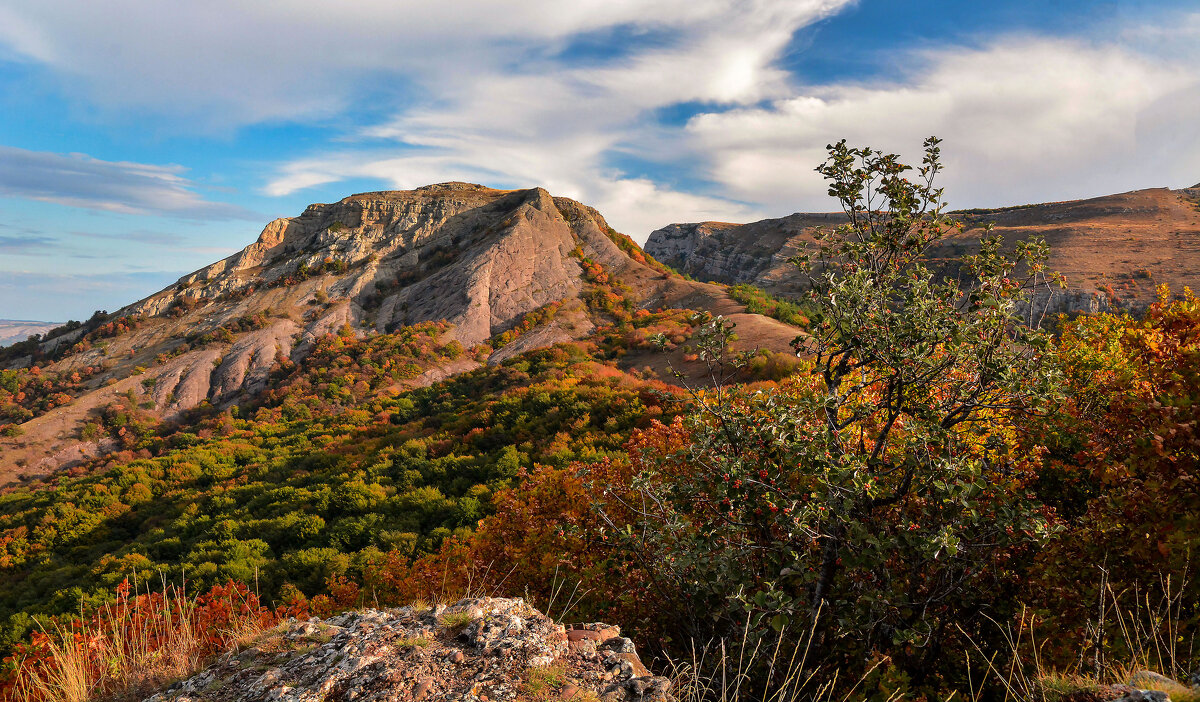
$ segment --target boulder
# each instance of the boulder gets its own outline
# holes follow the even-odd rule
[[[324,620],[290,621],[265,633],[244,650],[231,652],[202,672],[151,697],[148,702],[315,702],[326,700],[429,702],[498,702],[535,697],[561,699],[599,699],[605,702],[672,702],[669,679],[652,675],[638,658],[632,641],[619,636],[619,628],[602,624],[584,624],[568,630],[520,599],[471,598],[433,608],[409,607],[351,612]],[[594,644],[591,650],[570,646],[570,641]]]

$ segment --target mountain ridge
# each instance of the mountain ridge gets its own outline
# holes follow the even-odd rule
[[[1119,310],[1141,313],[1156,297],[1156,286],[1165,284],[1177,293],[1200,282],[1200,190],[1155,188],[1079,200],[1043,203],[1000,208],[960,210],[949,214],[963,221],[964,229],[943,239],[928,252],[933,261],[952,267],[957,258],[977,252],[979,238],[990,223],[1009,245],[1034,235],[1044,237],[1050,246],[1049,268],[1067,275],[1067,290],[1041,293],[1034,301],[1049,315],[1090,313]],[[671,224],[652,233],[644,246],[649,255],[697,279],[728,284],[751,284],[778,295],[794,297],[803,293],[802,279],[788,262],[809,241],[816,228],[836,226],[846,221],[843,213],[797,213],[789,216],[742,224],[707,222]]]
[[[23,357],[0,356],[0,367],[19,368],[40,364],[42,374],[80,379],[61,383],[52,406],[23,411],[18,437],[0,438],[0,482],[18,472],[40,476],[113,450],[108,440],[85,441],[82,432],[106,406],[123,398],[169,422],[204,404],[225,408],[267,390],[276,368],[306,358],[320,338],[334,333],[383,334],[426,323],[445,323],[437,342],[464,350],[453,362],[439,360],[404,382],[406,386],[427,384],[485,363],[495,364],[529,349],[583,339],[608,323],[614,303],[645,311],[662,308],[701,309],[739,317],[754,344],[785,353],[797,329],[745,312],[718,287],[685,280],[644,255],[632,241],[615,232],[597,210],[538,188],[507,191],[454,181],[406,191],[361,192],[334,203],[311,204],[297,217],[276,219],[265,226],[257,239],[239,252],[182,277],[176,283],[116,311],[41,341]],[[536,318],[535,328],[514,330]],[[645,359],[665,371],[662,359]]]
[[[59,323],[33,320],[0,319],[0,347],[26,340],[30,336],[41,334],[59,326]]]

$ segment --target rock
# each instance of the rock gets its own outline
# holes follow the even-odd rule
[[[956,259],[976,252],[983,227],[992,222],[1008,243],[1043,235],[1051,247],[1047,269],[1066,274],[1068,289],[1038,294],[1033,302],[1037,315],[1092,313],[1117,309],[1141,313],[1156,299],[1156,284],[1165,282],[1173,291],[1197,284],[1196,266],[1168,264],[1191,253],[1180,244],[1179,234],[1194,236],[1198,229],[1195,222],[1195,200],[1178,191],[1156,188],[1084,200],[954,213],[966,226],[967,232],[950,234],[927,252],[931,262],[948,262],[947,272],[953,275]],[[722,222],[676,223],[652,232],[644,250],[656,259],[697,279],[732,284],[749,283],[777,295],[794,296],[801,292],[806,281],[790,261],[809,243],[819,228],[833,229],[847,220],[842,213],[801,213],[741,225]],[[1144,256],[1143,251],[1172,251],[1175,256]],[[1103,253],[1095,247],[1100,238],[1106,241]]]
[[[472,598],[434,609],[405,608],[350,612],[324,620],[290,621],[264,634],[251,648],[225,658],[187,680],[179,682],[148,699],[154,702],[316,702],[327,700],[437,702],[448,701],[511,702],[525,695],[523,685],[537,667],[562,666],[564,683],[551,697],[564,700],[606,695],[607,702],[670,702],[669,681],[646,672],[628,638],[618,640],[601,655],[576,651],[569,646],[566,630],[520,599]],[[479,618],[459,633],[438,623],[438,618],[446,613],[466,612]],[[618,628],[598,625],[590,630],[614,640]],[[616,679],[607,670],[613,662],[623,669]]]
[[[1093,689],[1073,691],[1062,695],[1060,702],[1113,702],[1133,689],[1122,685],[1114,686],[1109,686],[1105,685]]]
[[[574,624],[566,631],[568,642],[575,642],[587,640],[598,642],[603,642],[620,635],[620,628],[596,623],[589,624]]]
[[[1172,679],[1157,673],[1150,671],[1143,670],[1135,672],[1131,675],[1128,681],[1129,686],[1140,689],[1156,689],[1182,687],[1179,683]]]
[[[617,653],[632,653],[636,650],[632,641],[628,638],[616,636],[606,640],[598,646],[598,650],[609,651]]]
[[[1134,690],[1127,693],[1120,698],[1120,702],[1170,702],[1170,698],[1168,694],[1164,692],[1155,690]]]
[[[671,699],[669,692],[671,684],[667,678],[656,676],[644,676],[630,679],[610,686],[603,691],[600,696],[601,702],[666,702]]]

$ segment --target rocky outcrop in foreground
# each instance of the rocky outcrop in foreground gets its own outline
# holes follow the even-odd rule
[[[325,620],[291,621],[265,633],[248,649],[229,655],[202,672],[150,698],[152,702],[346,701],[366,702],[387,700],[430,702],[441,700],[496,702],[504,700],[603,702],[672,702],[669,679],[651,675],[639,659],[633,643],[614,626],[593,623],[564,628],[520,599],[485,598],[461,600],[450,606],[355,611]]]

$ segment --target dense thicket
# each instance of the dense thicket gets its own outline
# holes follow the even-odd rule
[[[488,512],[495,491],[512,485],[521,469],[537,464],[555,466],[619,455],[631,429],[662,414],[653,387],[592,359],[580,346],[566,345],[534,352],[497,367],[484,367],[433,387],[406,392],[388,391],[391,384],[414,373],[401,333],[360,341],[348,336],[327,338],[307,369],[285,380],[258,410],[211,416],[195,431],[175,432],[165,439],[149,432],[101,469],[81,477],[57,477],[41,488],[13,490],[0,497],[0,616],[6,617],[5,646],[27,633],[30,613],[69,613],[112,598],[119,582],[130,576],[144,583],[188,581],[201,588],[231,579],[256,584],[266,599],[321,592],[332,575],[359,575],[365,564],[390,552],[406,556],[435,551],[447,536],[465,534]]]

